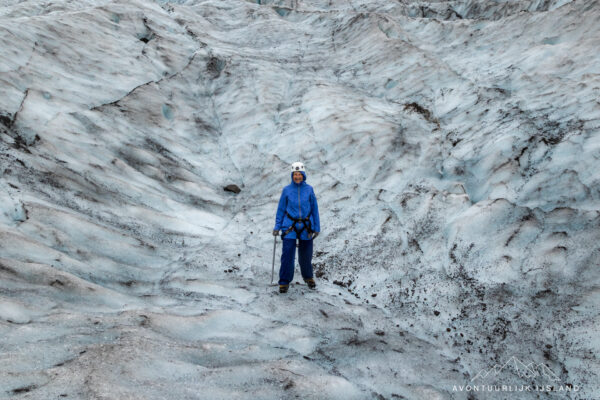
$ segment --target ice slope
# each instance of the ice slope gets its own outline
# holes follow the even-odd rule
[[[455,1],[451,2],[329,1],[63,1],[5,1],[0,4],[0,327],[0,398],[49,398],[345,398],[469,399],[470,393],[452,390],[514,357],[527,364],[545,365],[565,384],[579,385],[578,393],[548,393],[549,398],[592,398],[600,395],[598,350],[600,240],[600,151],[599,4],[595,1]],[[323,232],[314,245],[318,292],[296,284],[284,298],[270,287],[274,213],[281,187],[289,182],[288,164],[302,159],[319,200]],[[509,369],[486,383],[547,385],[545,380],[526,381]],[[503,398],[501,393],[476,393],[476,398]],[[241,187],[239,195],[222,190],[231,183]],[[537,398],[541,393],[523,393],[521,398]]]

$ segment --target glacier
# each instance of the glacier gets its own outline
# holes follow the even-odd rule
[[[595,0],[400,0],[182,0],[178,1],[104,0],[3,0],[0,9],[0,398],[153,399],[311,398],[316,399],[506,399],[506,392],[454,390],[467,384],[556,386],[576,390],[518,392],[517,398],[595,398],[600,396],[600,138],[600,4]],[[289,182],[289,164],[303,160],[320,204],[322,233],[315,241],[316,292],[296,281],[284,297],[270,287],[274,216],[281,188]],[[524,377],[517,367],[497,369],[511,360],[545,373]]]

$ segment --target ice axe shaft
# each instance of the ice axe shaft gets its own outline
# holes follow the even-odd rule
[[[272,270],[271,281],[271,285],[273,284],[274,270],[275,258],[276,246],[277,240],[277,236],[274,236],[274,244],[273,253]]]

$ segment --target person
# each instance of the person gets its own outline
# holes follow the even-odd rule
[[[286,293],[293,278],[296,247],[298,247],[298,256],[302,277],[310,289],[315,289],[316,285],[313,275],[312,263],[313,241],[320,233],[320,221],[317,200],[312,186],[306,184],[306,172],[303,163],[296,162],[292,164],[291,183],[283,188],[278,205],[273,235],[277,237],[281,233],[283,245],[279,275],[279,293]]]

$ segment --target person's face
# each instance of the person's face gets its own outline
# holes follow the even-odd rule
[[[293,180],[295,183],[299,183],[302,182],[303,178],[301,172],[295,171],[293,173]]]

